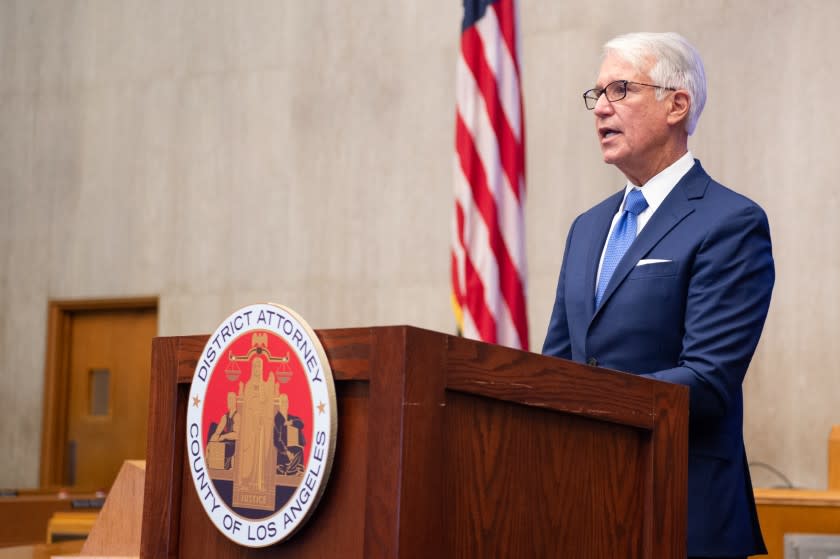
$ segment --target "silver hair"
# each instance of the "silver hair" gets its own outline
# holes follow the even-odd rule
[[[641,32],[622,35],[607,42],[603,47],[604,56],[613,53],[631,64],[640,72],[644,72],[651,57],[656,61],[648,74],[653,83],[661,86],[687,90],[691,100],[689,114],[685,124],[686,131],[690,136],[694,131],[706,101],[707,87],[703,62],[697,50],[682,36],[674,32],[658,33]],[[665,94],[665,90],[657,90],[657,98],[661,99]]]

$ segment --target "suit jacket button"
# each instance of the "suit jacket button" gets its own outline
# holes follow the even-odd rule
[[[589,357],[587,360],[587,365],[593,366],[597,366],[599,364],[598,363],[597,359],[593,357]]]

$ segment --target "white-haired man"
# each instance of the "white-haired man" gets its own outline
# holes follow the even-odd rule
[[[593,111],[597,136],[605,162],[616,166],[628,178],[625,188],[578,217],[570,227],[543,353],[689,386],[690,394],[688,489],[688,556],[739,558],[766,552],[758,523],[743,441],[743,404],[742,383],[764,325],[775,280],[768,223],[764,211],[753,202],[712,180],[688,150],[688,136],[694,131],[706,97],[705,73],[698,53],[683,37],[674,33],[634,33],[608,41],[595,87],[583,93],[586,107]]]

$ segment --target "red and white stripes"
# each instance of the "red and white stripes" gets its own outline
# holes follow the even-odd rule
[[[486,6],[483,15],[463,31],[456,75],[456,93],[455,214],[451,252],[452,266],[453,305],[461,332],[467,337],[517,348],[528,349],[528,330],[525,300],[526,274],[524,211],[525,190],[524,171],[524,131],[519,69],[516,0],[499,0]]]

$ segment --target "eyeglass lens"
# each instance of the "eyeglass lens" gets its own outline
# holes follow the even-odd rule
[[[596,88],[587,91],[584,95],[585,103],[588,109],[594,109],[595,106],[602,93],[605,95],[608,101],[613,102],[618,101],[626,97],[627,91],[627,81],[623,80],[620,80],[609,83],[604,89]]]

